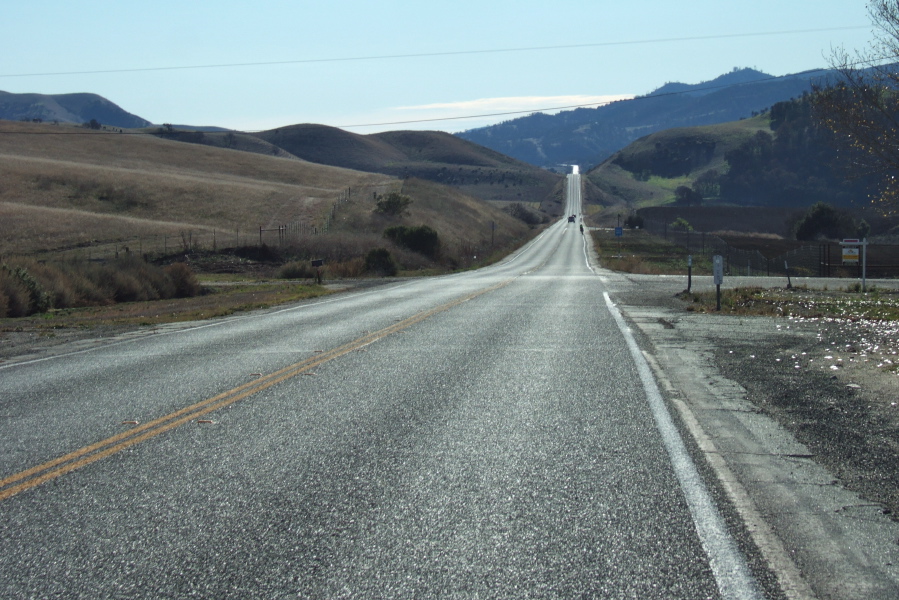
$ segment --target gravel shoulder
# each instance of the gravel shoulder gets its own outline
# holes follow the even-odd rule
[[[740,513],[789,598],[899,598],[899,442],[899,376],[894,369],[898,341],[896,325],[851,319],[799,319],[692,313],[673,295],[684,288],[684,277],[636,276],[603,272],[612,298],[642,337],[644,348],[653,360],[669,401],[686,423],[705,462],[713,466],[721,486]]]

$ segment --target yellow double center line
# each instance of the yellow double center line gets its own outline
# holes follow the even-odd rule
[[[418,314],[373,333],[368,334],[351,342],[289,366],[207,399],[98,442],[0,480],[0,501],[55,478],[102,459],[204,416],[306,372],[320,365],[352,352],[474,298],[508,285],[511,279]]]

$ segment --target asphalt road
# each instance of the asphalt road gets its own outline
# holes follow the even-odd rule
[[[492,268],[433,279],[409,281],[275,310],[210,322],[40,360],[0,365],[0,598],[757,598],[760,592],[667,413],[645,363],[606,293],[605,283],[589,268],[579,223],[558,222],[518,254]],[[579,181],[572,175],[568,214],[580,213]]]

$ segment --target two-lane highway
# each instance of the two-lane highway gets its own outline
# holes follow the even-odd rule
[[[587,244],[578,221],[561,220],[504,263],[475,272],[407,282],[111,344],[85,352],[0,367],[0,597],[127,598],[760,598],[755,584],[686,453],[632,339],[587,260]],[[580,175],[570,175],[567,214],[580,215]]]

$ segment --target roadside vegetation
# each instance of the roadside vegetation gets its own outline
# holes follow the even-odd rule
[[[29,259],[15,259],[0,264],[0,317],[21,317],[57,309],[105,305],[116,303],[190,297],[199,295],[202,289],[193,272],[183,263],[174,263],[164,267],[155,266],[135,257],[129,256],[102,264],[79,261],[42,263]]]
[[[0,332],[32,332],[41,337],[53,337],[66,331],[90,330],[101,334],[110,328],[150,327],[162,324],[193,321],[225,316],[240,312],[261,309],[329,294],[331,290],[314,284],[291,281],[239,279],[235,277],[227,277],[225,281],[216,275],[215,281],[204,283],[204,294],[195,297],[140,301],[76,308],[53,309],[26,317],[0,319]]]
[[[892,290],[882,290],[872,286],[863,294],[859,287],[853,286],[848,289],[834,290],[819,290],[802,287],[788,289],[784,287],[765,288],[759,287],[740,287],[721,290],[721,313],[740,315],[761,315],[795,317],[810,319],[841,319],[883,321],[899,321],[899,292]],[[696,312],[715,312],[717,306],[716,293],[709,291],[698,293],[683,293],[678,295],[686,304],[686,310]]]
[[[772,287],[753,287],[721,288],[721,313],[737,315],[762,315],[807,318],[842,319],[884,321],[899,321],[899,291],[880,289],[873,282],[864,294],[859,283],[843,289],[812,289],[802,286],[787,288],[783,278],[772,278]],[[593,231],[594,246],[600,258],[600,264],[607,269],[636,274],[687,275],[688,250],[642,230],[626,230],[625,235],[617,239],[610,231]],[[717,297],[714,291],[684,292],[677,295],[685,304],[685,310],[693,312],[717,312]],[[692,275],[712,275],[712,266],[709,257],[693,256]]]

